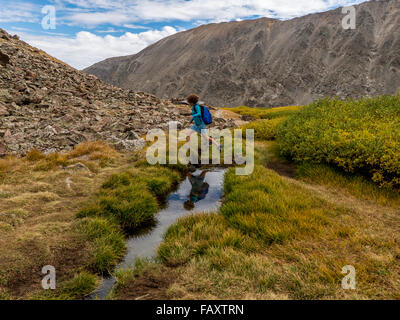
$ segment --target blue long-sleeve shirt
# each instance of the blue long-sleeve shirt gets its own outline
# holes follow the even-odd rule
[[[202,120],[201,107],[197,104],[193,106],[192,111],[192,118],[190,122],[193,122],[193,120],[197,127],[198,126],[204,125],[203,118]]]

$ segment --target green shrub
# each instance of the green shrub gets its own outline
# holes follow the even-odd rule
[[[346,101],[331,99],[325,99],[317,101],[308,106],[301,109],[295,116],[291,116],[280,128],[277,139],[282,155],[298,161],[310,161],[316,163],[327,163],[341,168],[347,172],[353,173],[357,172],[369,175],[375,183],[385,186],[400,186],[400,96],[383,96],[376,98],[362,99],[351,101]]]

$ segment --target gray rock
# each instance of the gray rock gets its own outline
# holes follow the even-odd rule
[[[6,102],[10,102],[14,100],[13,99],[8,89],[0,89],[0,101]]]
[[[6,156],[7,150],[6,145],[2,142],[0,140],[0,157],[4,156],[5,154]]]
[[[4,104],[0,103],[0,116],[5,116],[9,115],[9,112],[7,108]]]
[[[67,166],[65,169],[70,170],[72,170],[77,171],[82,170],[90,172],[90,171],[87,166],[80,162],[77,163],[72,165]]]
[[[0,65],[5,66],[8,64],[9,64],[10,61],[10,57],[6,54],[4,54],[4,53],[0,51]]]

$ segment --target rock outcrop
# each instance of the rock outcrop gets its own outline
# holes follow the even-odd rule
[[[383,0],[381,1],[369,1],[356,6],[356,30],[344,30],[342,26],[343,14],[341,8],[323,13],[314,14],[286,21],[265,18],[256,20],[206,25],[165,38],[135,55],[108,59],[84,70],[111,84],[124,88],[146,91],[161,97],[180,97],[192,92],[198,93],[209,103],[219,106],[264,106],[301,105],[323,96],[354,97],[393,94],[400,88],[400,0]]]
[[[0,29],[0,155],[11,154],[25,154],[32,149],[38,149],[45,152],[66,151],[81,142],[89,140],[103,140],[121,149],[135,149],[143,144],[141,137],[151,129],[165,129],[170,121],[179,121],[181,128],[188,125],[190,110],[187,106],[178,106],[167,100],[163,100],[149,94],[113,87],[101,81],[97,77],[80,72],[48,55],[44,52],[30,46],[16,37],[12,37],[6,32]],[[232,126],[232,121],[216,118],[216,126],[222,128]]]

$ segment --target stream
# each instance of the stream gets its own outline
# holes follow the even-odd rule
[[[190,174],[179,186],[176,192],[171,193],[168,197],[165,207],[155,217],[155,224],[151,227],[141,231],[127,240],[127,253],[124,259],[115,269],[126,269],[132,267],[138,257],[151,259],[155,257],[157,249],[163,240],[163,237],[169,227],[173,224],[180,218],[191,214],[195,212],[213,212],[219,209],[223,192],[223,187],[224,175],[227,169],[219,168],[215,168],[211,170],[198,170]],[[85,300],[105,299],[111,291],[117,280],[112,276],[103,279],[101,286],[93,293],[87,296]]]

